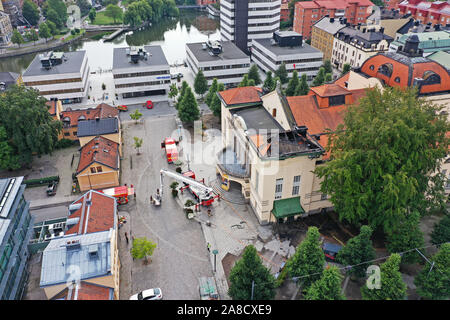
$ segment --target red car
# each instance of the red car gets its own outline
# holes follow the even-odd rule
[[[150,100],[148,100],[143,106],[147,108],[148,109],[153,109],[153,102]]]

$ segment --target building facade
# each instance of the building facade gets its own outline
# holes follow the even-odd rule
[[[232,41],[217,42],[212,42],[208,41],[207,43],[190,43],[186,44],[186,60],[188,65],[195,77],[201,69],[210,86],[215,77],[217,81],[224,84],[228,87],[236,86],[241,82],[244,75],[248,73],[250,66],[250,58],[235,45]]]
[[[170,86],[170,68],[161,46],[154,46],[135,47],[121,48],[115,48],[113,52],[113,67],[112,71],[113,75],[116,94],[120,95],[124,98],[128,98],[144,96],[162,95],[166,95]]]
[[[342,70],[344,65],[348,64],[353,68],[358,68],[370,57],[379,53],[388,51],[389,45],[394,39],[384,34],[384,29],[382,28],[362,26],[358,26],[357,28],[345,27],[337,32],[334,38],[333,49],[331,61],[339,70]]]
[[[312,26],[323,17],[327,15],[331,18],[346,18],[345,22],[354,25],[360,23],[365,23],[368,16],[372,14],[372,8],[373,4],[368,0],[358,0],[354,1],[350,0],[337,0],[333,1],[321,0],[317,0],[313,1],[302,1],[295,4],[293,25],[294,31],[302,34],[305,39],[311,39]]]
[[[13,30],[10,20],[9,15],[1,11],[0,12],[0,47],[3,46],[9,46],[11,45],[11,41]]]
[[[312,26],[311,39],[311,46],[318,49],[322,52],[324,56],[324,60],[331,60],[331,57],[333,49],[334,37],[337,32],[342,28],[346,27],[346,23],[344,23],[342,18],[338,19],[325,16],[318,21]]]
[[[78,122],[77,133],[81,148],[88,143],[93,139],[99,136],[103,137],[116,143],[119,145],[119,152],[122,156],[122,144],[121,135],[120,122],[118,117],[102,118],[99,117],[94,120],[86,120]]]
[[[319,69],[323,63],[323,53],[319,50],[303,42],[302,36],[292,31],[275,32],[274,38],[258,39],[252,40],[252,61],[256,63],[265,72],[270,71],[273,73],[284,63],[289,76],[290,77],[295,69],[301,75],[306,73],[308,81],[312,81],[317,74]]]
[[[233,41],[243,52],[247,53],[253,39],[258,39],[271,37],[273,33],[279,30],[280,24],[280,16],[281,0],[220,0],[220,24],[222,41]]]
[[[26,201],[23,195],[26,186],[22,184],[23,177],[0,179],[0,282],[0,300],[20,300],[23,296],[28,278],[27,263],[28,265],[28,243],[32,235],[33,227],[33,219],[29,212],[29,202]]]
[[[25,86],[37,89],[42,96],[49,100],[53,98],[59,99],[63,104],[78,103],[82,102],[87,96],[90,82],[89,78],[90,70],[86,51],[62,52],[55,52],[51,51],[45,54],[37,54],[31,63],[23,74],[23,81]]]
[[[4,12],[9,15],[10,20],[13,27],[15,27],[19,26],[23,19],[22,14],[22,8],[23,4],[24,3],[19,0],[2,0],[3,8]]]
[[[412,17],[417,20],[424,24],[430,23],[432,25],[438,24],[443,25],[450,24],[450,3],[447,1],[438,1],[432,2],[424,0],[406,0],[398,3],[398,8],[402,14],[411,14]]]
[[[423,50],[423,55],[426,56],[438,51],[450,51],[450,31],[436,31],[432,32],[416,33],[419,40],[419,44],[418,48]],[[395,41],[391,42],[389,49],[390,52],[396,52],[400,47],[404,47],[405,43],[412,33],[404,35],[400,37]]]

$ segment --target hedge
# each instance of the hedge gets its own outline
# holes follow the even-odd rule
[[[58,183],[60,179],[59,176],[51,176],[49,177],[42,178],[36,179],[32,179],[23,181],[23,184],[26,184],[27,187],[37,186],[39,185],[46,184],[50,183],[54,181],[58,181]]]

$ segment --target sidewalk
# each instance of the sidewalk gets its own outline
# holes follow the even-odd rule
[[[68,204],[73,202],[79,198],[83,194],[79,194],[75,195],[68,195],[60,197],[50,197],[41,199],[31,200],[30,203],[30,209],[39,209],[51,207]]]

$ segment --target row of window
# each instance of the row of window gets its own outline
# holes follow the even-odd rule
[[[198,68],[203,71],[221,70],[228,69],[234,69],[249,68],[250,66],[250,64],[239,64],[235,65],[230,65],[220,66],[202,67]]]
[[[29,86],[48,85],[65,83],[82,82],[82,79],[80,78],[71,78],[69,79],[63,79],[45,80],[41,81],[25,82],[25,86]]]
[[[142,72],[133,73],[115,74],[113,76],[114,79],[127,78],[134,77],[149,76],[166,74],[170,74],[170,71],[168,70],[159,70],[161,71]]]
[[[115,85],[115,88],[127,88],[131,87],[148,86],[154,85],[169,84],[170,82],[170,80],[160,80],[158,81],[143,82],[137,83],[125,84]]]

